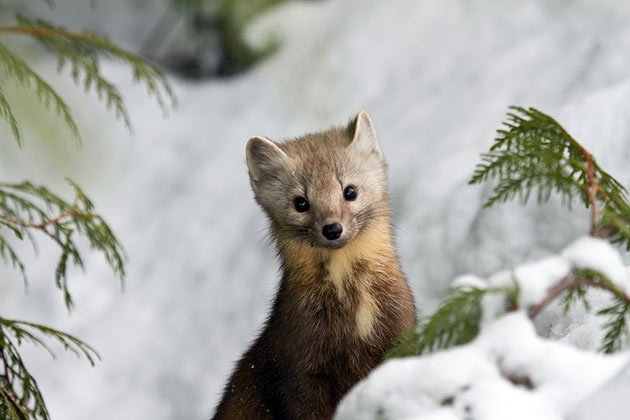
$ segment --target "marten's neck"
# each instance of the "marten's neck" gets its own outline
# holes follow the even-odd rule
[[[372,333],[376,320],[380,314],[379,297],[375,295],[374,290],[381,289],[387,283],[405,281],[398,263],[393,244],[391,228],[388,222],[370,224],[351,241],[340,249],[330,249],[315,247],[302,241],[290,239],[279,241],[279,249],[284,272],[283,280],[285,289],[290,291],[289,295],[298,300],[306,308],[321,304],[323,295],[327,295],[329,291],[334,290],[331,296],[337,303],[352,309],[354,313],[356,332],[359,337],[366,338]]]

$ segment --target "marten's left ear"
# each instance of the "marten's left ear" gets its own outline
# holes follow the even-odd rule
[[[350,125],[350,127],[354,126],[354,131],[353,138],[348,147],[349,147],[366,154],[376,154],[381,159],[383,159],[383,155],[379,146],[375,130],[372,122],[366,111],[361,111]]]

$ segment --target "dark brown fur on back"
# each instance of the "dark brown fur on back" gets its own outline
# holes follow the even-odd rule
[[[346,215],[346,219],[356,223],[356,233],[340,249],[319,246],[304,237],[289,235],[283,221],[278,221],[262,203],[269,216],[272,233],[277,242],[283,273],[270,315],[260,335],[238,363],[226,387],[213,419],[331,419],[342,396],[379,363],[398,335],[415,324],[415,309],[411,293],[398,263],[393,244],[386,195],[379,192],[378,200],[372,200],[366,216]],[[259,203],[259,186],[253,186]],[[291,147],[299,147],[297,139]]]

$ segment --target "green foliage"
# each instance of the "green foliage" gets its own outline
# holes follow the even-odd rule
[[[466,343],[473,339],[478,334],[482,313],[481,301],[487,290],[476,288],[454,288],[449,291],[446,297],[432,316],[420,322],[415,331],[405,337],[402,343],[389,352],[385,357],[401,357],[414,354],[421,354]]]
[[[534,189],[539,203],[547,201],[555,191],[569,208],[577,198],[591,211],[591,234],[623,245],[630,251],[630,206],[626,189],[599,166],[594,158],[553,119],[537,110],[512,107],[504,129],[499,130],[495,142],[488,153],[482,154],[482,163],[477,165],[470,184],[478,184],[493,179],[497,181],[493,191],[483,207],[488,207],[517,198],[525,205]],[[429,352],[467,343],[477,335],[482,317],[481,301],[485,293],[504,293],[509,310],[520,308],[518,284],[515,278],[515,288],[492,289],[460,288],[451,289],[435,313],[420,323],[415,332],[403,336],[401,344],[388,353],[387,357],[396,357]],[[605,334],[601,350],[610,353],[620,349],[627,337],[630,320],[630,297],[602,273],[591,269],[576,269],[548,291],[548,295],[542,302],[527,309],[532,319],[548,303],[560,295],[566,311],[579,300],[589,309],[586,293],[587,288],[600,288],[612,294],[614,303],[597,313],[609,319],[604,326]]]
[[[513,113],[508,113],[508,121],[503,124],[507,129],[498,130],[498,137],[488,153],[482,154],[482,163],[478,164],[469,184],[480,184],[492,178],[498,179],[493,191],[483,207],[490,207],[497,203],[503,203],[518,197],[523,205],[527,202],[533,190],[537,190],[537,198],[539,203],[547,201],[553,192],[559,194],[563,202],[570,208],[575,199],[579,199],[585,206],[593,210],[592,233],[596,236],[606,236],[614,243],[620,243],[630,250],[630,205],[628,199],[628,192],[622,185],[599,166],[594,158],[551,117],[533,108],[512,107]]]
[[[527,110],[513,106],[514,113],[508,113],[508,121],[504,123],[508,130],[498,130],[498,137],[488,153],[482,154],[482,163],[478,164],[470,183],[475,184],[484,182],[491,178],[499,178],[491,196],[483,206],[489,207],[499,202],[506,202],[518,196],[523,204],[527,202],[533,188],[539,189],[537,196],[539,203],[548,200],[552,191],[558,192],[569,205],[577,194],[588,207],[588,195],[584,192],[588,185],[586,166],[583,161],[580,148],[568,133],[550,117],[534,109]]]
[[[91,247],[101,252],[116,274],[122,279],[125,273],[124,262],[124,252],[120,243],[110,228],[100,215],[94,213],[92,203],[78,185],[69,181],[75,192],[74,202],[69,203],[43,186],[36,186],[28,182],[17,184],[0,184],[0,256],[8,263],[19,269],[26,282],[26,275],[24,264],[17,254],[11,241],[2,236],[2,228],[9,229],[20,241],[27,237],[35,246],[35,238],[29,232],[39,231],[57,243],[61,249],[61,255],[55,271],[56,286],[63,292],[66,305],[69,310],[73,304],[67,281],[67,271],[69,262],[83,269],[83,260],[75,240],[76,233],[88,239]]]
[[[11,78],[15,80],[23,87],[27,89],[34,89],[39,100],[48,108],[52,105],[58,115],[62,118],[73,135],[79,139],[79,131],[68,106],[54,89],[46,82],[27,64],[17,55],[10,51],[7,47],[0,43],[0,64],[4,71],[4,78]],[[5,111],[0,114],[11,125],[12,131],[18,144],[22,145],[21,134],[9,102],[3,97],[3,101],[5,104]]]
[[[18,125],[17,121],[13,112],[10,104],[6,98],[4,94],[3,88],[3,84],[0,82],[0,117],[9,123],[12,133],[14,137],[18,142],[19,145],[21,141],[21,136]],[[0,47],[0,55],[2,55],[2,50]]]
[[[518,300],[518,289],[515,282],[515,288],[500,288],[484,289],[473,287],[456,287],[448,290],[447,294],[436,311],[429,317],[421,321],[414,331],[408,332],[401,337],[401,342],[387,354],[385,358],[400,357],[429,353],[434,351],[468,343],[478,335],[482,318],[482,299],[487,294],[503,294],[506,298],[506,305],[510,308],[514,306]]]
[[[614,243],[625,247],[626,251],[630,251],[630,206],[627,201],[622,200],[618,201],[612,201],[603,208],[602,214],[597,227],[600,236],[606,236],[608,240]]]
[[[28,182],[16,184],[0,184],[0,257],[20,271],[26,283],[26,266],[14,248],[14,241],[30,240],[36,246],[35,232],[40,232],[60,246],[61,252],[55,273],[56,286],[62,290],[66,306],[70,309],[74,303],[68,287],[67,269],[69,263],[83,268],[83,260],[75,237],[79,235],[87,239],[91,246],[102,253],[113,270],[122,280],[125,274],[124,252],[119,242],[102,217],[94,212],[93,204],[76,184],[69,181],[75,192],[74,202],[70,203],[42,186],[36,186]],[[62,344],[64,349],[86,357],[92,365],[99,357],[95,350],[77,338],[52,328],[37,324],[0,318],[0,419],[39,420],[50,419],[43,397],[35,379],[29,372],[19,352],[18,346],[26,342],[40,346],[54,355],[45,340],[52,339]]]
[[[579,286],[568,290],[562,299],[564,313],[567,314],[571,307],[579,302],[583,304],[586,309],[590,311],[590,304],[586,297],[587,288],[583,286]]]
[[[45,340],[51,339],[61,344],[65,350],[71,351],[79,357],[83,356],[93,365],[100,357],[94,349],[77,338],[65,333],[42,325],[21,321],[0,318],[0,418],[21,420],[36,419],[49,420],[50,416],[45,404],[43,397],[35,379],[28,370],[18,350],[18,346],[25,342],[40,346],[46,350],[54,357],[56,356]]]
[[[122,246],[107,223],[94,209],[94,205],[76,183],[68,180],[74,191],[74,198],[71,203],[43,186],[39,186],[27,181],[19,183],[0,183],[0,258],[8,265],[19,271],[27,285],[27,265],[17,251],[17,242],[30,241],[36,250],[38,241],[36,234],[42,234],[60,247],[60,254],[54,276],[56,285],[62,292],[66,307],[71,310],[73,302],[68,283],[68,266],[85,267],[78,239],[86,240],[91,248],[101,253],[115,274],[123,281],[125,274],[125,256]],[[153,97],[164,110],[174,103],[173,93],[163,74],[155,67],[103,38],[89,33],[75,33],[42,21],[16,16],[13,26],[0,26],[0,34],[17,34],[33,38],[57,56],[59,72],[69,67],[72,80],[87,92],[95,91],[99,98],[131,129],[130,120],[121,95],[117,88],[101,74],[99,63],[101,58],[121,61],[132,69],[134,81],[145,85],[149,96]],[[0,419],[25,420],[49,420],[50,416],[36,380],[29,372],[19,352],[19,346],[26,343],[44,348],[54,357],[49,341],[56,341],[66,350],[86,358],[92,364],[100,358],[94,349],[79,339],[68,334],[43,325],[0,318]],[[17,54],[0,41],[0,118],[7,122],[18,145],[23,143],[19,124],[10,101],[5,94],[6,83],[13,82],[32,92],[47,109],[53,108],[79,142],[81,138],[70,108],[55,89],[50,85]]]
[[[16,25],[0,27],[0,33],[24,35],[31,37],[56,54],[58,61],[58,71],[62,71],[69,65],[72,80],[87,92],[94,90],[109,110],[113,109],[117,118],[121,118],[127,127],[131,130],[131,122],[120,92],[115,86],[102,75],[99,66],[99,59],[104,58],[121,61],[131,67],[134,81],[146,85],[148,95],[153,97],[165,112],[175,101],[172,90],[161,71],[149,63],[117,46],[106,39],[90,33],[78,33],[69,31],[40,20],[35,21],[18,15]],[[39,100],[48,108],[52,106],[56,112],[64,121],[74,137],[80,141],[80,134],[69,107],[59,94],[21,58],[0,42],[0,65],[4,71],[3,79],[15,79],[24,89],[34,90]],[[0,116],[10,124],[16,141],[21,145],[21,137],[18,125],[10,104],[0,90]]]
[[[628,338],[628,326],[630,322],[630,302],[620,296],[615,295],[614,302],[611,306],[599,311],[598,314],[607,316],[610,319],[603,325],[606,332],[600,350],[606,353],[611,353],[620,350],[624,339]]]

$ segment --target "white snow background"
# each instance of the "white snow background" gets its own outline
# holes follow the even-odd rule
[[[483,279],[517,264],[557,254],[588,231],[588,213],[577,205],[569,215],[555,200],[544,206],[511,204],[488,210],[479,209],[490,189],[466,185],[480,154],[488,149],[509,105],[533,106],[553,116],[596,157],[600,165],[628,187],[630,179],[630,3],[608,0],[507,1],[503,0],[390,0],[386,2],[330,0],[289,3],[261,17],[250,29],[249,37],[255,44],[273,35],[281,41],[280,51],[251,71],[232,79],[191,82],[171,77],[180,105],[166,120],[146,97],[144,88],[132,85],[129,69],[113,64],[104,67],[124,93],[134,126],[133,137],[91,97],[87,98],[65,78],[55,76],[55,61],[43,57],[36,65],[52,81],[68,88],[67,96],[84,132],[84,147],[42,145],[34,139],[47,133],[27,132],[23,151],[6,139],[0,146],[0,174],[4,180],[32,179],[69,193],[62,180],[68,175],[83,186],[119,236],[130,256],[124,293],[98,254],[87,254],[87,272],[73,271],[69,280],[78,307],[68,316],[59,293],[53,290],[53,270],[59,251],[42,239],[38,258],[28,248],[30,287],[25,295],[19,276],[2,266],[0,292],[3,316],[45,323],[79,336],[97,348],[104,359],[93,368],[59,348],[54,362],[41,350],[24,349],[54,418],[68,420],[208,419],[234,363],[261,326],[276,285],[278,266],[266,237],[264,217],[251,198],[244,157],[246,139],[259,134],[278,140],[349,121],[362,108],[370,113],[390,167],[391,193],[399,252],[421,313],[430,314],[440,293],[458,276],[469,272]],[[514,401],[528,405],[529,418],[616,419],[624,401],[630,386],[628,368],[620,369],[627,352],[609,359],[595,354],[601,334],[599,320],[579,308],[565,316],[551,309],[542,313],[536,324],[537,332],[566,344],[541,341],[519,314],[503,319],[468,347],[434,356],[447,361],[435,370],[436,380],[457,381],[466,375],[496,375],[487,359],[475,374],[475,360],[498,346],[507,352],[520,340],[539,350],[559,346],[585,369],[592,359],[603,368],[596,374],[560,376],[552,386],[572,380],[582,401],[564,401],[563,392],[540,395],[517,390],[516,396],[490,379],[466,395],[476,401],[506,398],[480,420],[517,417],[496,417]],[[142,24],[130,25],[128,15],[113,19],[107,2],[93,12],[109,16],[104,23],[93,17],[84,26],[97,28],[130,48],[137,47]],[[411,376],[408,397],[399,397],[400,418],[460,419],[451,411],[424,417],[404,411],[415,404],[413,391],[423,388],[421,363],[408,369],[413,359],[386,364],[382,369],[401,369]],[[56,12],[70,26],[81,30],[83,23],[68,11],[79,6],[59,0]],[[55,147],[66,147],[72,159],[60,167],[48,160]],[[373,377],[382,390],[392,375],[376,372]],[[528,366],[546,366],[543,359]],[[607,417],[601,406],[613,407]],[[566,350],[570,344],[583,350]]]

